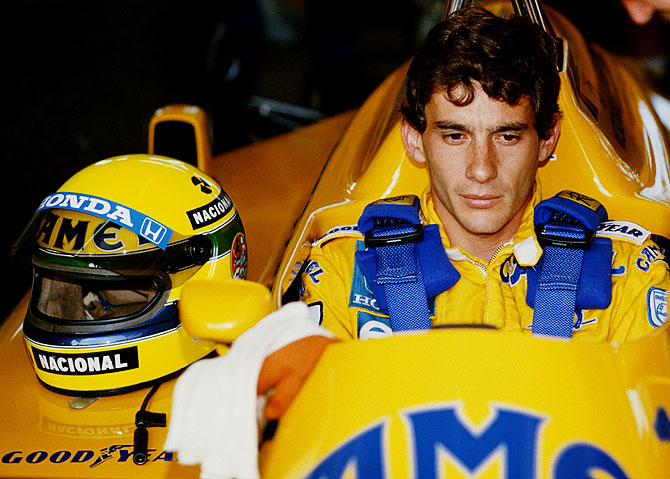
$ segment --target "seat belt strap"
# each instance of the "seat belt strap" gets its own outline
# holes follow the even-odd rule
[[[375,245],[375,252],[377,263],[377,271],[376,276],[377,284],[382,286],[387,304],[392,332],[429,329],[431,324],[428,302],[422,276],[420,261],[415,241],[404,241],[403,238],[417,237],[417,228],[422,226],[406,224],[376,225],[366,238],[366,246]]]
[[[438,225],[422,225],[419,197],[408,195],[380,200],[367,205],[358,222],[359,229],[365,236],[365,249],[356,251],[356,262],[364,276],[368,286],[377,300],[380,311],[388,315],[392,331],[427,330],[431,325],[429,299],[450,288],[458,281],[460,275],[446,256]]]
[[[563,191],[556,196],[542,202],[536,207],[535,216],[537,238],[543,249],[543,254],[537,266],[538,270],[537,285],[535,291],[532,334],[538,336],[546,336],[571,340],[577,294],[586,250],[591,246],[599,223],[607,219],[607,213],[603,206],[594,199],[568,191]]]
[[[532,327],[532,335],[538,335],[570,339],[572,335],[577,290],[581,273],[584,254],[584,250],[550,243],[543,246],[542,266],[537,285]],[[586,236],[584,227],[572,218],[560,212],[554,212],[550,221],[545,224],[543,233],[557,239],[583,240]]]

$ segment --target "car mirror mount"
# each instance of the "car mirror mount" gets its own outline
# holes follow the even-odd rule
[[[266,286],[252,281],[235,279],[215,280],[202,279],[191,281],[184,285],[178,305],[180,320],[187,332],[196,338],[214,341],[218,343],[230,344],[245,331],[251,328],[264,317],[272,312],[271,292]]]

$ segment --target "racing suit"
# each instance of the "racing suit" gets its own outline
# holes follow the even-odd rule
[[[455,324],[485,324],[506,331],[518,331],[531,335],[533,309],[526,302],[527,285],[526,270],[536,265],[543,253],[534,232],[534,208],[541,199],[539,184],[535,189],[532,202],[524,213],[521,225],[511,241],[500,247],[488,262],[450,244],[435,210],[429,187],[421,195],[421,210],[424,224],[438,224],[443,245],[449,259],[461,276],[454,286],[429,300],[432,326]],[[640,226],[626,221],[607,221],[599,226],[598,236],[611,237],[613,246],[612,277],[612,300],[606,309],[576,310],[572,339],[596,341],[623,341],[644,337],[662,325],[667,318],[667,296],[670,285],[670,272],[666,259],[656,244],[649,238],[650,233]],[[308,304],[313,318],[341,339],[378,337],[391,334],[391,330],[360,270],[355,264],[355,250],[363,247],[363,237],[354,225],[332,229],[312,245],[310,256],[302,274],[301,300]]]

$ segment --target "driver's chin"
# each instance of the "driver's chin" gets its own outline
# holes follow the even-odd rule
[[[484,225],[464,225],[467,230],[471,233],[475,235],[479,235],[484,236],[489,235],[493,235],[497,233],[501,230],[497,225],[493,225],[489,223]]]
[[[497,233],[501,230],[504,225],[499,212],[488,210],[471,210],[462,214],[462,220],[460,221],[464,228],[473,234],[480,235],[489,235]]]

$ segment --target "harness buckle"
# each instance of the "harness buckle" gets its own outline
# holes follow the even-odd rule
[[[364,240],[366,248],[399,245],[423,241],[424,236],[423,225],[421,224],[417,224],[415,225],[410,225],[413,227],[413,231],[391,234],[387,236],[373,236],[373,229],[366,231]]]
[[[583,228],[584,234],[584,238],[576,238],[557,235],[550,233],[545,230],[546,223],[541,223],[536,225],[535,226],[535,232],[539,243],[543,246],[552,246],[565,248],[586,250],[590,247],[595,237],[595,231],[587,228]]]

